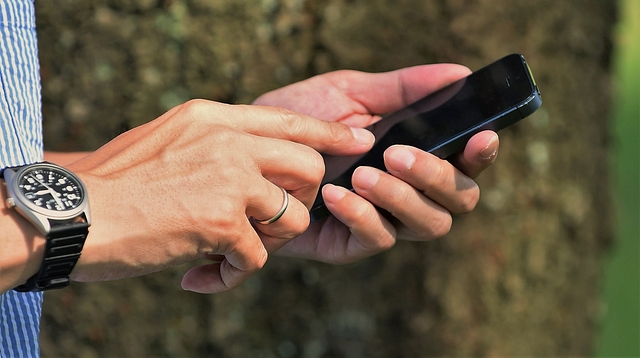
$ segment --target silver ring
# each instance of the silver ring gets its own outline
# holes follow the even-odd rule
[[[255,222],[259,224],[266,225],[270,224],[276,221],[282,217],[288,207],[289,201],[289,196],[287,192],[284,188],[280,187],[279,187],[282,191],[284,196],[283,203],[281,208],[272,218],[265,220],[255,220],[255,218],[254,217]]]

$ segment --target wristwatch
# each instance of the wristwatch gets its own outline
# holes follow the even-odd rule
[[[70,284],[69,276],[79,258],[88,233],[90,218],[87,191],[81,180],[68,170],[52,163],[43,162],[17,167],[9,167],[2,170],[7,190],[6,207],[14,209],[36,227],[46,238],[44,258],[40,270],[25,283],[13,289],[21,292],[38,291],[61,288]]]

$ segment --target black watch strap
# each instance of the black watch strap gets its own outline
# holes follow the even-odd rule
[[[51,230],[46,238],[44,258],[41,266],[39,272],[30,278],[23,284],[14,288],[15,291],[23,292],[40,291],[65,287],[70,283],[69,276],[79,258],[82,249],[88,233],[88,229],[89,225],[86,221],[82,222],[72,221],[58,221],[50,220],[51,224]]]

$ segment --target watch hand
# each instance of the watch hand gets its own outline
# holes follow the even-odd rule
[[[60,194],[48,187],[48,189],[51,195],[56,202],[60,207],[61,208],[60,210],[64,209],[64,206],[62,202],[59,198]]]
[[[32,175],[33,178],[46,188],[56,202],[60,207],[62,210],[64,207],[64,206],[62,202],[59,198],[60,194],[58,193],[46,184],[34,176]]]

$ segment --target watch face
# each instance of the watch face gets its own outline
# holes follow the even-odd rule
[[[59,168],[52,166],[43,165],[41,166],[35,166],[23,171],[17,179],[17,189],[28,202],[36,207],[53,211],[62,212],[73,210],[77,208],[82,204],[84,196],[82,186],[77,178],[69,173]]]

